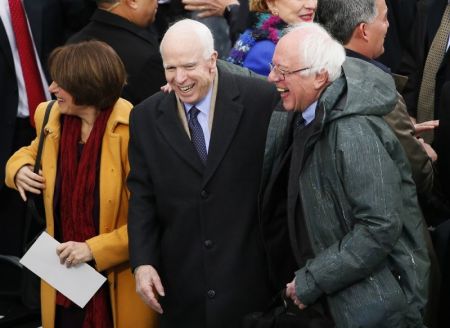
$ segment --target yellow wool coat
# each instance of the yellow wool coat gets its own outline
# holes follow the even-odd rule
[[[129,115],[132,105],[124,99],[119,99],[116,103],[108,121],[102,143],[99,183],[100,205],[99,235],[86,241],[91,249],[96,265],[96,270],[107,272],[110,293],[114,327],[157,327],[156,314],[140,300],[135,291],[135,285],[128,261],[128,246],[127,223],[128,201],[129,193],[126,187],[126,177],[129,171],[129,164],[127,154],[129,135]],[[60,108],[56,102],[52,109],[45,131],[46,136],[42,156],[42,170],[46,187],[43,193],[46,216],[47,231],[50,235],[54,236],[53,200],[57,167],[58,154],[60,142]],[[35,118],[38,137],[29,146],[19,149],[9,160],[6,167],[6,183],[9,187],[16,188],[14,178],[19,169],[26,164],[34,164],[38,146],[40,132],[47,103],[41,103],[36,111]],[[42,321],[44,328],[54,328],[55,314],[56,291],[42,280],[41,287]]]

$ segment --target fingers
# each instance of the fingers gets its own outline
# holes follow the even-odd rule
[[[157,272],[152,266],[148,265],[144,265],[139,267],[135,270],[136,290],[139,295],[147,305],[149,305],[152,309],[161,314],[163,313],[162,307],[158,300],[157,296],[154,291],[155,291],[161,296],[165,295],[163,287],[161,281]]]
[[[89,247],[86,243],[80,242],[68,241],[70,242],[63,243],[58,246],[56,250],[57,254],[60,259],[60,263],[64,265],[69,268],[70,267],[78,265],[78,264],[87,262],[93,259],[92,253]]]
[[[26,194],[24,189],[22,187],[18,186],[18,190],[20,195],[24,202],[25,201],[26,203],[27,199]]]
[[[21,188],[24,194],[26,191],[31,192],[36,194],[40,194],[41,190],[45,188],[45,183],[44,185],[45,180],[42,176],[33,172],[31,165],[26,165],[21,168],[17,173],[15,178],[15,182],[18,189]],[[39,172],[42,174],[42,171]],[[22,199],[23,197],[21,193]]]
[[[431,120],[433,121],[420,122],[422,123],[414,124],[414,126],[416,135],[424,132],[433,130],[437,127],[439,126],[439,120]]]

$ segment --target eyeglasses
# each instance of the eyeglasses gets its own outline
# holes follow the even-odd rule
[[[279,76],[281,81],[284,81],[287,75],[289,75],[311,69],[311,67],[308,67],[295,70],[291,71],[284,70],[279,68],[279,66],[272,64],[274,63],[269,63],[271,73],[273,71]]]

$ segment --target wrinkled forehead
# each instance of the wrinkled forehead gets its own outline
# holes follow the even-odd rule
[[[167,35],[164,39],[161,44],[161,54],[164,62],[176,60],[189,60],[189,61],[201,59],[203,52],[203,44],[195,33],[185,33],[181,34],[175,34]]]
[[[273,64],[288,68],[293,67],[301,66],[304,60],[301,55],[300,50],[300,45],[298,39],[288,38],[284,37],[280,39],[275,49],[273,60]]]

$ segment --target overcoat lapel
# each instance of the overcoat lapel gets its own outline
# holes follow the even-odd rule
[[[182,124],[178,116],[176,99],[174,92],[169,96],[164,98],[159,107],[160,115],[158,116],[156,125],[159,131],[168,143],[181,158],[183,160],[200,174],[204,172],[205,168],[188,136],[183,128]]]
[[[233,75],[221,71],[219,77],[218,91],[215,106],[214,115],[214,119],[212,127],[208,156],[204,173],[203,184],[204,185],[209,181],[217,169],[228,149],[235,135],[244,109],[242,104],[241,104],[233,100],[239,96],[239,91],[233,81]]]
[[[7,60],[6,60],[8,65],[11,69],[11,70],[15,71],[13,58],[10,46],[9,40],[6,33],[3,22],[0,25],[0,48],[4,55]]]

